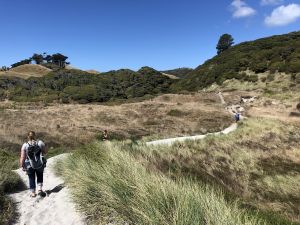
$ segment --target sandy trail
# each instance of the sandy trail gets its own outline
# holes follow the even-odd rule
[[[189,140],[197,140],[206,138],[209,135],[217,135],[228,134],[236,130],[238,126],[237,123],[233,123],[227,128],[222,131],[213,133],[208,133],[204,135],[200,135],[190,136],[180,137],[165,139],[147,142],[146,143],[147,146],[152,145],[171,145],[177,142],[183,142]],[[244,111],[244,108],[237,104],[238,105],[233,105],[225,107],[225,108],[230,114],[235,115],[235,114],[237,111],[242,112]],[[221,104],[226,105],[223,95],[220,91],[216,94],[219,96],[221,103]],[[242,116],[239,118],[243,119],[247,118]]]
[[[148,142],[146,142],[146,145],[171,145],[175,143],[176,142],[182,142],[188,140],[197,140],[206,138],[209,135],[216,135],[227,134],[237,129],[237,124],[235,123],[229,127],[220,132],[210,133],[203,135],[188,136],[184,137],[171,138],[167,139],[159,140]]]
[[[71,200],[68,188],[64,186],[63,180],[55,175],[53,171],[53,167],[57,160],[64,159],[67,155],[64,154],[48,159],[47,166],[44,172],[44,189],[48,194],[48,196],[44,198],[39,197],[31,198],[28,190],[17,193],[12,194],[11,196],[16,203],[18,212],[20,216],[16,224],[23,225],[81,225],[85,224],[83,217],[76,212],[75,207]],[[14,172],[18,173],[25,183],[28,184],[28,177],[25,172],[19,169]]]
[[[226,104],[225,100],[224,99],[223,95],[220,91],[217,93],[220,99],[222,104]]]

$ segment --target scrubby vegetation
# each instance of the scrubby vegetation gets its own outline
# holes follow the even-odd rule
[[[96,224],[114,221],[127,222],[135,224],[258,224],[282,225],[300,224],[289,220],[300,221],[299,214],[299,188],[297,184],[300,178],[299,149],[298,141],[300,136],[300,129],[292,125],[274,120],[250,119],[242,124],[237,131],[227,136],[214,136],[195,142],[178,143],[171,147],[165,146],[147,146],[130,142],[96,143],[77,150],[68,160],[60,165],[60,172],[72,188],[74,197],[82,211]]]
[[[62,69],[54,71],[43,77],[33,77],[26,80],[19,78],[10,78],[0,77],[0,98],[5,100],[5,98],[16,101],[40,101],[51,102],[55,100],[67,103],[71,101],[75,101],[80,103],[97,102],[104,102],[116,99],[128,99],[142,97],[146,95],[153,95],[168,92],[172,80],[164,76],[159,72],[149,67],[145,67],[136,72],[129,70],[121,70],[98,74],[92,74],[78,70],[70,70]]]
[[[0,149],[0,213],[0,224],[7,225],[5,224],[10,224],[15,217],[16,217],[14,209],[14,205],[12,201],[8,196],[7,198],[7,194],[19,190],[23,188],[23,184],[21,180],[18,175],[11,170],[17,168],[18,163],[17,156],[14,154],[10,152],[3,150]]]
[[[185,67],[183,68],[179,68],[170,70],[162,71],[164,73],[173,75],[180,78],[186,78],[190,72],[191,73],[194,70],[190,68],[185,68]]]
[[[215,57],[207,61],[202,65],[197,68],[188,75],[188,79],[183,79],[174,84],[172,88],[176,91],[183,89],[186,89],[192,91],[206,87],[214,83],[222,84],[225,80],[232,79],[242,80],[256,82],[259,77],[250,77],[243,71],[253,71],[258,74],[268,71],[275,73],[276,71],[291,74],[300,72],[300,64],[299,60],[300,56],[300,32],[294,32],[288,34],[269,37],[239,44],[232,47],[221,53]]]

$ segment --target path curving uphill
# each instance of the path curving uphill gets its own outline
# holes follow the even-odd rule
[[[27,190],[10,195],[16,203],[18,212],[20,216],[16,222],[16,224],[21,225],[84,225],[85,223],[83,217],[75,209],[75,205],[71,200],[68,188],[64,186],[63,180],[55,175],[53,168],[57,161],[65,158],[68,154],[63,154],[58,156],[48,159],[47,166],[44,172],[44,189],[47,193],[47,197],[43,198],[39,197],[31,198],[28,190]],[[26,174],[21,168],[15,171],[21,177],[25,184],[29,183],[28,182],[28,178]]]
[[[177,142],[183,142],[189,140],[198,140],[206,138],[209,135],[218,135],[227,134],[232,132],[236,130],[238,126],[237,123],[233,123],[227,128],[222,131],[213,133],[209,133],[204,135],[200,135],[190,136],[180,137],[165,139],[147,142],[146,143],[147,146],[156,145],[171,145]],[[242,112],[245,110],[244,109],[241,105],[238,104],[234,105],[226,106],[225,108],[229,113],[233,115],[237,112]],[[219,97],[222,105],[226,105],[223,95],[221,92],[216,93]],[[245,119],[245,117],[241,116],[241,119]]]
[[[171,145],[175,143],[176,142],[183,142],[187,140],[197,140],[206,138],[209,135],[216,135],[227,134],[237,129],[237,124],[235,123],[233,124],[227,128],[220,132],[210,133],[203,135],[188,136],[184,137],[179,137],[166,139],[158,140],[154,141],[146,142],[146,145]]]

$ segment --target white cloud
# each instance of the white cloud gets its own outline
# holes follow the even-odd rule
[[[268,26],[283,26],[291,23],[296,21],[296,20],[300,18],[300,5],[298,4],[290,4],[286,6],[282,6],[275,8],[269,17],[268,15],[265,19],[265,24]]]
[[[283,0],[261,0],[261,5],[265,6],[268,5],[278,5],[283,3],[285,1]]]
[[[256,12],[253,8],[249,7],[244,1],[240,0],[233,0],[233,3],[232,1],[231,5],[233,9],[233,17],[236,18],[248,17],[254,15]]]

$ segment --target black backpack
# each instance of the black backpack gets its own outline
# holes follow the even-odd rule
[[[39,169],[45,166],[44,159],[43,160],[42,150],[38,144],[38,141],[36,141],[32,144],[27,143],[28,145],[27,152],[27,159],[29,160],[30,166],[34,169]]]

